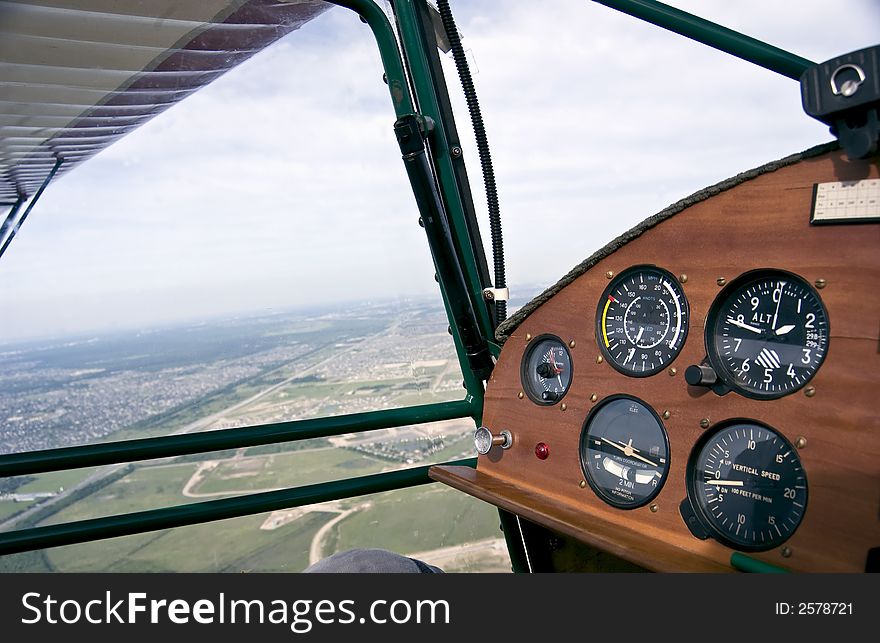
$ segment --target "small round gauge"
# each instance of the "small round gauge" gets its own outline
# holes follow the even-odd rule
[[[824,359],[828,348],[829,322],[826,310],[817,292],[803,279],[795,274],[779,270],[765,269],[745,273],[733,281],[718,295],[709,312],[706,325],[706,347],[710,363],[724,384],[746,397],[761,399],[779,398],[800,389],[814,376]]]
[[[688,330],[688,303],[679,283],[673,275],[667,271],[653,266],[634,266],[620,273],[605,290],[598,304],[596,319],[596,334],[600,350],[615,369],[629,376],[642,377],[656,374],[673,361],[683,346]]]
[[[563,398],[568,390],[572,379],[572,359],[567,347],[558,337],[551,335],[542,335],[533,339],[526,349],[521,365],[521,379],[525,391],[532,401],[541,405],[553,405]]]
[[[656,412],[642,400],[626,395],[614,395],[600,402],[587,417],[580,436],[580,462],[587,481],[599,497],[609,505],[624,509],[631,509],[645,505],[659,493],[667,477],[669,462],[669,449],[668,436]]]
[[[805,513],[807,502],[807,480],[796,450],[782,434],[767,425],[751,420],[730,420],[710,430],[698,442],[691,455],[687,470],[687,496],[698,518],[715,539],[733,548],[745,551],[761,551],[773,548],[786,541],[797,529]]]

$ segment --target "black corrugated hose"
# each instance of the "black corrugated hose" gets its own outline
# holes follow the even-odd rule
[[[506,282],[500,210],[494,173],[487,138],[479,104],[457,28],[452,15],[448,0],[438,0],[438,8],[461,82],[471,118],[481,164],[487,199],[494,267],[495,287],[500,289],[506,287]],[[495,301],[497,322],[505,321],[507,314],[507,301]]]

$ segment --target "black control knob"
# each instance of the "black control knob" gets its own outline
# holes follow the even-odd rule
[[[705,365],[691,365],[686,370],[684,376],[686,381],[689,385],[710,387],[716,383],[718,379],[717,374],[711,366]]]
[[[547,379],[552,377],[556,377],[556,373],[552,366],[549,363],[543,362],[536,367],[536,372],[541,378]]]

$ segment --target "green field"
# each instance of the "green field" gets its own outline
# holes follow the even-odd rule
[[[208,493],[262,490],[311,484],[379,472],[388,467],[388,463],[353,451],[333,447],[306,452],[296,452],[224,461],[193,491],[199,493]]]
[[[17,502],[6,500],[8,501],[0,501],[0,521],[2,521],[13,514],[23,510],[30,506],[33,503],[27,502]]]
[[[305,514],[273,530],[260,529],[268,513],[216,522],[49,549],[37,556],[0,559],[0,569],[22,567],[33,572],[48,567],[57,571],[124,572],[300,571],[307,566],[310,544],[321,526],[338,514],[320,511]],[[434,484],[340,501],[337,505],[341,510],[368,503],[370,507],[352,513],[329,531],[320,551],[326,554],[354,547],[380,547],[406,554],[500,536],[496,509],[446,487]],[[45,524],[71,521],[196,501],[180,494],[198,464],[184,464],[143,467],[53,515]],[[328,478],[334,471],[346,476],[379,470],[387,464],[348,450],[326,449],[304,453],[292,453],[226,462],[215,473],[234,470],[235,463],[250,462],[261,465],[250,479],[210,476],[201,490],[210,485],[219,488],[251,479],[255,488],[262,484],[292,483],[294,478],[306,483]]]
[[[87,468],[74,470],[53,472],[35,475],[35,479],[23,485],[17,489],[17,493],[57,492],[60,488],[69,489],[88,477],[97,469],[93,468]]]
[[[362,497],[359,501],[369,500],[373,505],[369,510],[354,514],[340,523],[336,528],[335,550],[343,550],[355,547],[379,547],[402,553],[411,553],[464,543],[491,537],[501,538],[497,508],[444,486],[435,484]]]

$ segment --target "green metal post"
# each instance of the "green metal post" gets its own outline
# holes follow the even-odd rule
[[[406,52],[417,100],[414,106],[406,92],[406,101],[398,101],[398,97],[407,86],[404,70],[390,25],[381,9],[372,0],[331,0],[336,4],[357,12],[372,29],[380,49],[397,115],[415,114],[417,109],[422,109],[421,116],[428,116],[435,122],[432,137],[436,149],[440,149],[443,162],[437,167],[439,187],[453,233],[458,261],[461,266],[480,328],[487,339],[491,340],[494,331],[482,301],[482,286],[467,232],[467,226],[446,143],[446,139],[427,65],[420,43],[414,8],[409,0],[394,4],[401,26],[401,38]],[[453,319],[450,297],[454,296],[445,286],[451,279],[438,269],[437,274],[467,392],[469,401],[482,408],[483,383],[471,368],[461,335]],[[480,412],[474,418],[479,422]],[[401,13],[406,14],[401,21]],[[409,111],[403,108],[408,104]]]
[[[755,573],[788,573],[788,570],[769,563],[764,562],[738,552],[734,552],[731,556],[731,565],[736,569],[742,572]]]
[[[816,63],[709,21],[654,0],[593,0],[599,3],[664,28],[798,81],[805,70]]]
[[[333,4],[350,9],[359,15],[370,28],[376,40],[395,112],[398,117],[415,112],[415,108],[412,102],[407,80],[394,32],[383,10],[373,0],[328,0]]]
[[[300,420],[232,429],[103,443],[38,451],[0,455],[0,477],[38,473],[208,452],[212,451],[339,435],[347,433],[365,431],[476,416],[482,409],[465,400],[328,417]]]

